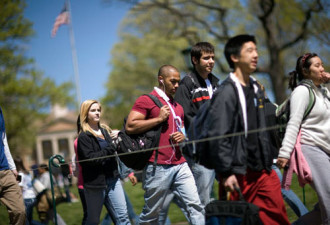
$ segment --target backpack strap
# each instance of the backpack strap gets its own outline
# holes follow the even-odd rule
[[[313,108],[315,104],[315,95],[313,91],[311,86],[306,82],[301,82],[300,86],[301,85],[302,85],[308,88],[309,92],[309,102],[307,107],[305,111],[303,116],[303,120],[307,119],[306,118],[309,114]]]
[[[101,128],[101,131],[105,139],[109,146],[111,146],[113,144],[113,140],[110,135],[110,134],[107,129]],[[119,158],[117,150],[114,151],[114,152],[116,163],[117,161],[117,169],[118,171],[113,173],[116,177],[116,175],[120,175],[122,170],[120,163],[120,158]]]
[[[151,99],[152,99],[155,104],[160,108],[164,105],[160,102],[160,101],[155,95],[149,94],[144,94],[147,96]],[[155,159],[153,164],[154,168],[154,173],[156,168],[158,156],[158,148],[154,151],[156,151],[155,154]],[[157,133],[158,134],[160,135],[161,131],[161,127],[163,126],[160,126]]]
[[[164,105],[160,102],[160,101],[155,95],[149,94],[144,94],[153,100],[156,105],[160,108]]]

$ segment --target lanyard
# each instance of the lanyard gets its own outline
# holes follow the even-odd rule
[[[177,116],[176,115],[174,110],[172,106],[169,101],[170,100],[168,96],[160,89],[158,87],[154,87],[154,89],[160,97],[162,97],[169,107],[173,116],[174,120],[177,130],[177,131],[182,132],[184,128],[183,126],[181,117]]]
[[[165,93],[165,92],[160,89],[156,87],[154,87],[154,89],[160,97],[162,97],[169,107],[173,116],[173,121],[175,124],[177,129],[176,130],[183,133],[184,135],[185,136],[186,136],[185,131],[185,129],[182,123],[182,119],[178,116],[176,115],[174,110],[172,107],[172,106],[169,101],[170,100],[168,96]],[[171,137],[170,140],[170,142],[173,150],[172,153],[171,157],[168,160],[164,161],[168,164],[171,164],[172,162],[173,157],[175,156],[176,148],[172,141]],[[174,134],[174,127],[173,125],[173,131],[172,131]]]

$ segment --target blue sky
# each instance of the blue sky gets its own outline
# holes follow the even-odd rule
[[[128,11],[129,5],[116,3],[106,5],[100,0],[95,1],[85,0],[71,0],[71,5],[72,19],[79,70],[81,100],[92,99],[99,99],[104,96],[106,92],[105,85],[111,70],[109,63],[111,58],[110,52],[114,44],[119,41],[117,34],[119,24]],[[26,47],[26,54],[35,59],[36,63],[37,69],[43,72],[45,76],[52,78],[59,84],[68,81],[75,82],[70,43],[69,30],[67,25],[62,25],[57,32],[56,36],[52,39],[50,32],[56,18],[64,6],[64,0],[26,0],[27,6],[25,10],[25,17],[32,22],[35,35],[31,38]]]

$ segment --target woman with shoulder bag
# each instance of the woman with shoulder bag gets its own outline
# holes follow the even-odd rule
[[[99,102],[95,100],[86,100],[81,104],[80,115],[81,130],[78,137],[78,155],[80,162],[84,184],[84,190],[87,207],[87,224],[99,224],[100,214],[104,203],[115,224],[130,224],[128,217],[123,188],[120,181],[117,160],[115,157],[106,157],[115,153],[115,147],[112,143],[112,138],[110,137],[111,129],[107,126],[100,123],[101,110],[101,106]]]

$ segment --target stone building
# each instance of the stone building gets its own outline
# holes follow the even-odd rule
[[[78,113],[68,110],[70,109],[64,108],[57,105],[53,106],[50,114],[43,126],[39,129],[36,139],[36,160],[38,164],[44,163],[48,164],[49,158],[53,155],[58,154],[62,155],[66,162],[71,159],[74,153],[74,141],[77,136],[77,131],[76,124]]]

